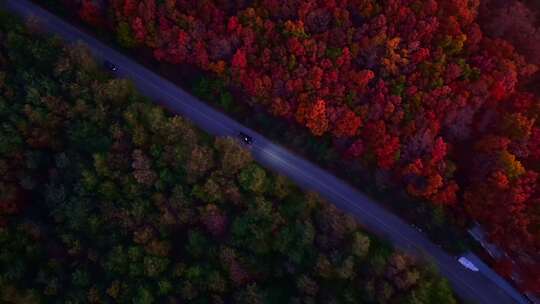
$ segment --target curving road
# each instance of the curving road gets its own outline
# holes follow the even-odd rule
[[[304,160],[247,128],[225,115],[213,109],[168,81],[60,19],[26,0],[4,0],[5,8],[26,18],[32,16],[36,17],[47,31],[54,33],[71,42],[81,41],[88,45],[94,55],[101,60],[108,59],[119,67],[118,76],[131,79],[143,93],[174,112],[187,117],[201,128],[212,134],[234,136],[240,130],[252,136],[254,140],[251,150],[254,156],[261,164],[290,178],[304,188],[318,192],[339,208],[354,215],[369,231],[392,242],[395,246],[412,254],[426,257],[437,265],[442,275],[448,279],[456,292],[460,297],[474,303],[497,304],[528,303],[516,293],[510,294],[501,289],[480,272],[471,272],[460,265],[453,256],[449,255],[430,241],[422,234],[391,213],[382,208],[378,204],[345,183],[311,163]]]

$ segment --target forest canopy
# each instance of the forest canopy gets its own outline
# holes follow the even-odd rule
[[[248,151],[231,138],[215,138],[197,129],[185,118],[171,114],[142,97],[128,80],[111,78],[81,45],[66,46],[58,39],[44,36],[26,28],[12,17],[0,11],[0,247],[0,303],[346,303],[456,303],[448,284],[431,266],[395,250],[362,230],[354,219],[341,213],[314,193],[302,191],[284,177],[265,170],[252,160]]]
[[[540,292],[540,179],[540,128],[537,117],[540,109],[538,61],[540,57],[538,6],[535,1],[467,0],[263,0],[250,1],[126,0],[97,1],[66,0],[62,2],[87,23],[98,28],[113,30],[119,43],[124,47],[150,50],[158,61],[170,64],[190,64],[220,78],[229,86],[242,88],[249,105],[262,105],[269,113],[305,127],[316,137],[330,135],[343,149],[342,156],[389,175],[413,197],[450,211],[462,222],[479,223],[488,233],[490,239],[518,262],[522,288]],[[53,0],[41,0],[50,3],[59,3]]]

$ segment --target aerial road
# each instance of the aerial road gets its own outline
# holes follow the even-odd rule
[[[396,247],[414,255],[423,256],[437,265],[442,275],[448,279],[458,296],[473,303],[492,304],[527,303],[515,294],[511,295],[497,286],[480,271],[471,271],[459,263],[456,257],[448,254],[433,243],[423,234],[380,206],[369,198],[329,173],[268,140],[259,134],[245,127],[229,117],[205,104],[165,79],[66,22],[26,0],[4,0],[3,5],[9,10],[26,18],[33,16],[38,20],[41,28],[57,35],[70,42],[80,41],[87,45],[98,60],[113,63],[116,76],[131,79],[139,90],[171,111],[186,117],[199,127],[213,135],[238,137],[239,131],[251,138],[246,144],[257,161],[266,167],[287,176],[304,188],[317,192],[340,209],[353,215],[369,231],[389,241]]]

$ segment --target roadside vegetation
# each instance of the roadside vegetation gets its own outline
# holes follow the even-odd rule
[[[42,36],[34,26],[29,29],[5,13],[0,13],[0,194],[0,303],[374,303],[457,303],[449,286],[427,262],[409,257],[365,232],[354,219],[343,214],[313,193],[305,193],[285,178],[264,169],[252,160],[249,153],[232,138],[215,138],[199,130],[183,117],[171,115],[141,96],[128,80],[112,78],[81,45],[65,46],[59,39]]]
[[[44,6],[61,9],[101,32],[111,31],[119,45],[129,50],[145,51],[145,59],[153,57],[169,75],[179,74],[188,66],[201,71],[202,81],[190,80],[194,91],[213,98],[209,100],[243,121],[343,177],[425,228],[432,238],[449,249],[459,251],[467,247],[462,231],[478,222],[487,232],[489,239],[504,250],[510,257],[495,262],[496,267],[506,278],[518,272],[520,287],[525,290],[540,292],[540,236],[539,179],[540,141],[538,60],[539,56],[537,7],[533,1],[476,0],[472,1],[446,0],[413,1],[405,0],[349,0],[345,1],[263,0],[250,1],[116,0],[109,1],[71,0],[39,0]]]

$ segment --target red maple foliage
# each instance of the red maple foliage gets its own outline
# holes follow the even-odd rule
[[[90,25],[100,28],[105,26],[103,15],[101,11],[97,4],[96,4],[91,0],[83,0],[80,9],[78,13],[81,19],[86,22]]]

